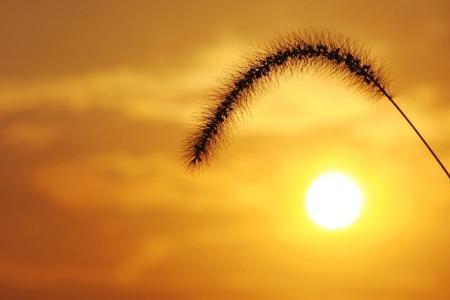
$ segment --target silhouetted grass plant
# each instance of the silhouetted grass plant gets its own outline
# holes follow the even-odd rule
[[[327,31],[309,31],[305,32],[289,34],[272,42],[263,50],[259,50],[224,81],[210,98],[210,102],[202,112],[200,121],[192,135],[186,141],[184,151],[184,160],[189,168],[194,168],[208,162],[217,149],[222,146],[226,137],[238,116],[248,108],[255,96],[274,80],[286,72],[323,71],[333,76],[339,76],[350,86],[355,86],[366,92],[371,96],[384,97],[390,101],[413,129],[449,178],[450,174],[433,150],[414,125],[395,102],[391,93],[383,71],[376,63],[367,50],[356,42],[339,34],[331,33]]]

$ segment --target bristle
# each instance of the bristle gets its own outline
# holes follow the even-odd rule
[[[256,50],[254,56],[246,61],[238,70],[222,83],[221,87],[215,92],[211,100],[211,104],[203,113],[203,118],[195,131],[187,140],[185,144],[184,159],[188,167],[194,168],[208,162],[215,151],[222,145],[227,133],[230,129],[236,116],[248,108],[253,97],[268,84],[285,72],[312,71],[320,70],[342,77],[350,86],[357,86],[372,95],[391,95],[387,90],[387,83],[383,76],[383,72],[374,63],[367,52],[357,43],[341,35],[331,33],[327,31],[310,31],[306,32],[289,34],[272,42],[265,50]]]

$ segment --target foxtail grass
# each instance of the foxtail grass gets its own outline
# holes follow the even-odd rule
[[[292,33],[277,39],[261,50],[257,51],[230,75],[225,79],[212,95],[208,104],[201,114],[200,120],[192,134],[187,139],[184,146],[184,160],[188,168],[195,168],[208,163],[216,151],[222,147],[227,136],[240,114],[249,108],[252,101],[267,86],[281,75],[287,72],[324,71],[333,76],[338,76],[350,86],[359,88],[370,96],[387,99],[409,124],[450,180],[450,175],[445,166],[419,131],[394,100],[384,71],[376,62],[365,48],[356,42],[342,35],[324,31],[306,31],[299,33]]]

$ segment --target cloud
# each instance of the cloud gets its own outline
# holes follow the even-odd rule
[[[6,42],[0,49],[0,197],[2,205],[0,212],[0,297],[7,299],[232,299],[340,299],[409,299],[448,298],[448,218],[448,183],[412,132],[389,103],[367,101],[364,96],[318,74],[289,78],[268,89],[255,101],[251,116],[238,127],[227,148],[221,151],[211,167],[196,173],[186,173],[179,159],[180,147],[191,121],[207,95],[246,50],[286,28],[331,27],[362,40],[385,60],[385,66],[391,71],[400,104],[448,162],[448,62],[441,57],[448,49],[448,5],[445,1],[419,2],[360,2],[256,1],[215,3],[208,1],[165,3],[138,1],[132,5],[118,1],[62,4],[46,0],[38,4],[2,3],[0,34]],[[362,186],[365,196],[364,216],[353,228],[336,235],[318,230],[308,219],[302,207],[303,196],[313,178],[331,168],[350,173]]]

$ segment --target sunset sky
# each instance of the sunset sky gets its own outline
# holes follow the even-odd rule
[[[401,116],[387,101],[368,98],[366,94],[320,73],[306,73],[284,78],[260,94],[226,146],[209,166],[198,172],[186,172],[180,159],[181,146],[207,96],[252,49],[283,33],[310,28],[326,28],[346,34],[366,45],[388,73],[396,100],[424,134],[446,165],[450,166],[450,9],[449,1],[285,1],[98,1],[0,1],[0,298],[7,300],[61,299],[272,300],[357,300],[450,299],[450,187],[448,179]],[[365,204],[358,222],[343,230],[330,232],[319,227],[307,217],[304,205],[306,191],[314,179],[331,169],[342,172],[354,179],[362,189]]]

